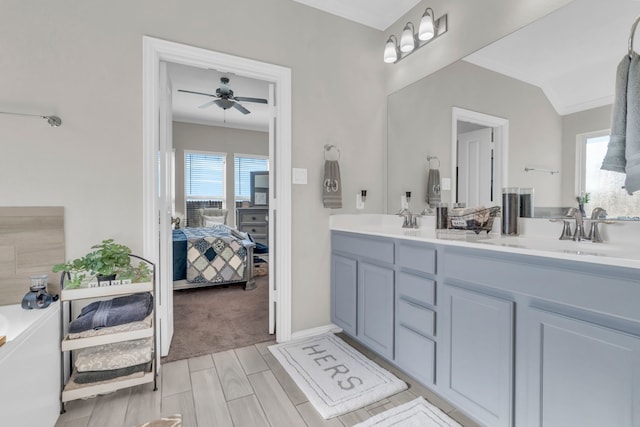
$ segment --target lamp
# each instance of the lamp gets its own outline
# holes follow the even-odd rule
[[[443,34],[447,32],[448,28],[447,21],[447,14],[443,15],[437,19],[434,18],[434,10],[428,7],[424,12],[421,19],[417,34],[413,23],[409,22],[405,25],[401,35],[399,44],[395,35],[390,35],[385,44],[384,55],[384,63],[396,63]]]
[[[384,54],[384,63],[393,63],[397,61],[400,55],[397,45],[397,39],[394,35],[390,35],[385,45]]]
[[[413,51],[416,46],[416,39],[414,35],[415,30],[414,26],[412,22],[408,22],[405,26],[402,33],[400,43],[400,51],[406,53]]]
[[[418,36],[419,40],[424,41],[430,40],[434,37],[435,33],[435,28],[433,15],[433,11],[431,8],[427,8],[424,13],[421,19],[418,32]]]

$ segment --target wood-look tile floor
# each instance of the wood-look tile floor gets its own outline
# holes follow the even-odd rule
[[[329,420],[323,420],[268,349],[274,342],[266,342],[213,354],[163,364],[158,383],[158,391],[154,392],[152,383],[134,387],[91,399],[67,402],[66,411],[60,417],[55,427],[132,427],[168,414],[182,413],[184,427],[242,427],[265,426],[278,427],[301,426],[352,426],[388,409],[422,396],[441,409],[465,427],[477,427],[475,423],[444,400],[418,384],[377,356],[346,337],[342,337],[348,342],[370,358],[408,383],[409,389],[363,408]]]

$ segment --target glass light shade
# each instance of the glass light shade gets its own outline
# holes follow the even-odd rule
[[[412,30],[409,26],[409,24],[407,24],[404,29],[401,36],[400,46],[400,50],[405,53],[411,52],[415,47],[415,40],[414,35]]]
[[[384,62],[387,63],[394,63],[398,59],[398,55],[396,45],[392,38],[390,37],[387,41],[384,51]]]
[[[419,40],[424,41],[429,40],[433,38],[435,33],[433,16],[427,9],[421,19],[419,27],[418,36]]]

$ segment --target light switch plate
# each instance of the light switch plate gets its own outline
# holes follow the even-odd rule
[[[293,168],[292,171],[292,180],[293,184],[303,184],[301,185],[307,184],[307,169],[305,168]]]
[[[441,186],[441,190],[451,190],[451,179],[449,178],[442,178]]]

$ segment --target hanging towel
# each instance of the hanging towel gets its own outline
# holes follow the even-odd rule
[[[612,109],[611,130],[607,151],[602,164],[601,169],[617,172],[625,173],[626,160],[625,149],[626,144],[627,108],[627,92],[629,77],[629,70],[631,59],[627,53],[617,67],[614,100]]]
[[[625,190],[631,195],[636,191],[640,190],[640,57],[637,53],[633,52],[629,68],[627,92],[626,144],[625,148],[626,166]]]
[[[441,196],[440,175],[439,170],[434,168],[430,168],[428,173],[426,201],[431,208],[436,207],[437,204],[441,202]]]
[[[337,160],[325,160],[323,187],[323,203],[324,207],[334,209],[342,207],[342,194],[339,164]]]

